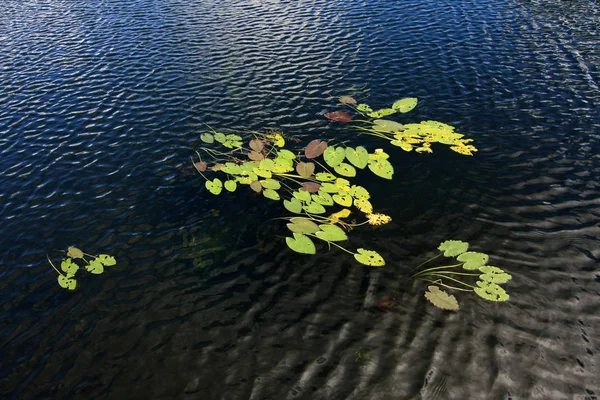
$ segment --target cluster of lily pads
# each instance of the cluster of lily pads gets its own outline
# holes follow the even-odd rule
[[[468,251],[469,243],[457,240],[448,240],[441,243],[437,249],[443,252],[421,264],[418,268],[441,256],[455,258],[457,262],[450,265],[446,265],[426,268],[412,275],[412,278],[422,279],[433,284],[429,286],[425,296],[431,303],[437,307],[450,310],[455,310],[459,308],[456,298],[440,289],[437,285],[453,290],[464,291],[472,291],[485,300],[503,302],[508,300],[509,296],[500,284],[507,282],[513,277],[500,268],[488,265],[489,256],[485,253]],[[462,277],[478,277],[474,285],[464,282]]]
[[[66,251],[67,258],[62,260],[60,266],[60,270],[52,263],[51,259],[47,256],[48,261],[58,274],[58,283],[60,287],[70,290],[74,290],[77,286],[77,280],[74,278],[82,266],[87,272],[98,275],[104,273],[104,267],[116,265],[116,259],[108,254],[93,255],[87,254],[78,248],[71,246]]]

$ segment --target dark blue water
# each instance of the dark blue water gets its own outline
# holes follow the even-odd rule
[[[592,1],[298,1],[64,1],[3,0],[0,11],[0,398],[216,399],[592,399],[600,393],[600,269],[600,185],[600,5]],[[396,172],[394,181],[368,181],[376,208],[394,219],[379,230],[353,230],[349,246],[375,248],[388,260],[383,269],[365,268],[337,249],[302,258],[289,251],[280,237],[286,229],[264,221],[282,214],[284,209],[242,192],[214,197],[205,191],[201,178],[181,173],[207,124],[218,129],[278,129],[307,141],[315,138],[357,140],[352,131],[324,119],[322,114],[335,109],[338,94],[354,94],[374,105],[384,106],[402,97],[419,97],[419,105],[402,122],[439,119],[474,139],[480,152],[465,158],[439,145],[431,155],[389,150]],[[450,238],[466,240],[512,274],[509,303],[495,304],[464,295],[458,314],[435,309],[423,298],[423,282],[405,284],[404,275],[433,254],[439,242]],[[119,263],[103,275],[82,279],[76,292],[61,290],[45,256],[70,245],[114,255]],[[392,292],[398,296],[398,304],[390,313],[379,310],[378,302]],[[372,362],[356,360],[356,352],[366,353]],[[361,139],[370,149],[382,143]]]

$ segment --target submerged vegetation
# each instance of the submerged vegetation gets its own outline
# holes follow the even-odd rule
[[[289,249],[302,254],[314,254],[318,251],[315,242],[324,242],[352,255],[357,262],[369,266],[378,267],[386,265],[384,258],[375,250],[360,248],[352,251],[339,243],[348,240],[347,232],[362,225],[382,225],[391,222],[391,216],[375,212],[369,191],[364,187],[351,182],[360,170],[368,170],[378,178],[392,180],[395,170],[387,154],[381,147],[370,151],[364,146],[351,147],[344,144],[315,139],[302,148],[295,148],[295,139],[287,137],[281,132],[246,132],[224,133],[211,129],[199,137],[205,144],[196,150],[197,159],[192,160],[194,167],[204,180],[206,189],[215,196],[225,191],[234,192],[242,185],[272,201],[282,202],[284,208],[293,215],[282,217],[291,234],[284,239]],[[470,139],[455,131],[452,126],[436,121],[404,124],[384,118],[396,114],[405,114],[417,106],[417,98],[404,98],[395,102],[388,108],[374,109],[366,103],[359,103],[351,96],[340,96],[339,102],[350,109],[354,116],[345,111],[332,111],[324,115],[327,119],[343,123],[351,123],[356,132],[385,140],[407,152],[432,153],[434,143],[446,145],[458,154],[472,156],[477,150]],[[511,278],[497,267],[486,266],[487,254],[466,252],[467,243],[456,241],[448,241],[439,246],[446,256],[457,256],[458,264],[429,268],[418,272],[412,276],[452,290],[473,291],[486,300],[505,301],[509,297],[498,284]],[[447,309],[458,309],[455,297],[432,285],[425,295],[436,306]],[[456,275],[481,277],[474,286],[457,279]],[[466,271],[480,270],[481,275],[470,272],[458,272],[452,269],[460,267]]]

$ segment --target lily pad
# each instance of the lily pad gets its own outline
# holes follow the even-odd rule
[[[275,167],[275,163],[272,159],[268,158],[265,158],[259,162],[258,169],[269,171],[273,171],[271,170]]]
[[[314,182],[304,182],[302,185],[302,189],[310,193],[316,193],[320,190],[321,184]]]
[[[268,179],[272,177],[272,173],[271,170],[266,170],[259,168],[254,168],[253,171],[256,175],[263,178]]]
[[[277,156],[284,159],[293,160],[296,158],[296,155],[292,152],[286,149],[282,149],[277,152]]]
[[[347,160],[358,168],[361,169],[365,168],[369,160],[369,156],[367,151],[363,146],[359,146],[354,149],[350,147],[346,148],[345,152]]]
[[[363,103],[358,105],[356,109],[358,110],[356,111],[363,112],[371,112],[372,110],[372,108],[368,105]]]
[[[303,190],[298,190],[292,193],[292,195],[297,199],[305,202],[309,202],[311,201],[311,197],[310,192]]]
[[[116,263],[116,259],[113,257],[109,255],[105,254],[101,254],[95,259],[97,259],[105,266],[114,266]]]
[[[341,96],[337,99],[343,104],[349,104],[353,105],[357,104],[356,100],[352,97],[350,96]]]
[[[311,162],[305,163],[307,162],[299,162],[296,166],[296,172],[303,178],[309,178],[313,173],[315,169],[315,164]]]
[[[83,251],[78,248],[71,246],[67,248],[67,256],[72,258],[75,259],[82,259],[84,258],[84,254]]]
[[[319,226],[314,222],[307,218],[295,217],[290,219],[291,223],[287,225],[289,229],[294,232],[301,233],[314,233],[320,230]],[[290,225],[294,225],[294,228],[290,227]]]
[[[224,183],[224,188],[230,192],[234,192],[237,188],[237,184],[236,181],[232,180],[229,180]]]
[[[325,151],[323,155],[324,159],[327,164],[333,168],[342,163],[345,158],[346,154],[344,148],[338,147],[329,146]]]
[[[212,181],[207,181],[205,182],[205,186],[209,191],[211,193],[215,195],[219,195],[222,191],[223,185],[221,180],[217,178],[216,178]]]
[[[510,296],[506,292],[504,289],[495,283],[488,282],[484,281],[477,281],[476,283],[479,287],[474,289],[474,292],[481,297],[485,299],[490,301],[501,302],[509,300]]]
[[[62,275],[61,274],[58,278],[58,284],[63,288],[70,290],[75,290],[77,284],[76,280],[72,278],[68,278]]]
[[[386,109],[382,109],[368,113],[369,116],[373,118],[381,118],[390,115],[394,114],[399,111],[398,110],[390,108],[384,108]]]
[[[413,150],[413,146],[410,144],[404,141],[398,140],[392,140],[390,143],[395,146],[399,147],[404,150],[404,151],[409,152]]]
[[[67,258],[67,259],[62,261],[61,264],[61,270],[67,274],[68,275],[74,276],[79,269],[79,266],[75,263],[73,262],[71,258]]]
[[[354,253],[354,258],[359,262],[365,265],[372,266],[382,266],[386,264],[382,256],[378,253],[372,250],[362,249],[364,248],[359,248],[355,254]]]
[[[256,161],[260,161],[264,159],[265,158],[263,154],[259,152],[255,151],[252,151],[248,153],[248,158],[251,160]]]
[[[335,202],[340,205],[345,207],[349,207],[351,206],[353,202],[353,197],[348,194],[334,194],[332,197]]]
[[[260,181],[262,187],[265,189],[279,190],[281,187],[281,186],[280,182],[274,179],[266,179]]]
[[[263,192],[263,196],[269,199],[277,201],[280,200],[280,196],[279,195],[275,190],[271,189],[264,189]]]
[[[303,206],[304,211],[311,214],[322,214],[326,212],[324,206],[316,202],[312,201]]]
[[[397,101],[392,105],[392,109],[398,110],[398,111],[402,113],[406,113],[412,110],[416,107],[418,99],[416,98],[404,98],[402,99]]]
[[[373,121],[373,128],[375,131],[382,132],[388,132],[388,133],[401,131],[404,129],[402,124],[399,123],[394,121],[383,119],[378,119]]]
[[[318,139],[315,139],[308,144],[305,150],[305,156],[310,159],[318,157],[323,154],[327,147],[327,142],[322,141]]]
[[[289,200],[284,200],[283,204],[285,208],[289,211],[293,213],[299,214],[302,213],[302,205],[301,201],[296,198],[293,198]]]
[[[483,266],[478,269],[483,273],[479,277],[480,280],[486,282],[499,284],[504,283],[510,280],[512,276],[501,269],[493,266]]]
[[[93,260],[85,267],[87,271],[93,274],[102,274],[104,271],[104,266],[100,260],[96,258],[96,259]]]
[[[314,234],[320,239],[327,241],[341,241],[349,239],[343,229],[336,225],[327,224],[319,225],[320,230]]]
[[[336,176],[330,173],[320,172],[315,175],[315,179],[322,182],[327,182],[334,181],[338,178]]]
[[[202,135],[201,133],[200,139],[204,142],[210,144],[214,143],[215,138],[209,133],[203,133]]]
[[[334,184],[329,182],[326,182],[321,184],[320,191],[323,191],[327,193],[335,193],[339,192],[339,188],[338,186]]]
[[[455,296],[449,294],[442,290],[437,286],[428,286],[428,290],[429,291],[425,292],[425,297],[435,306],[442,309],[449,310],[458,310],[459,306]]]
[[[362,198],[367,199],[371,198],[369,193],[364,187],[357,185],[353,185],[350,190],[349,194],[356,199]]]
[[[351,121],[352,119],[351,115],[345,112],[341,111],[336,111],[334,112],[329,112],[324,114],[325,118],[335,121],[339,122],[343,122],[343,123]]]
[[[261,184],[257,179],[250,184],[250,188],[254,191],[258,193],[260,193],[262,190],[262,186]]]
[[[489,259],[489,256],[483,253],[475,252],[468,252],[460,254],[457,258],[458,261],[464,262],[463,267],[466,270],[475,270],[485,265]]]
[[[320,190],[317,194],[313,194],[311,197],[313,201],[325,206],[330,206],[334,204],[334,202],[331,195],[325,192]]]
[[[303,254],[316,254],[316,248],[314,244],[311,239],[307,236],[303,234],[294,232],[294,238],[286,237],[286,243],[290,249],[296,252]]]
[[[198,172],[202,172],[206,171],[206,170],[208,166],[206,162],[196,162],[195,161],[194,166]]]
[[[363,198],[357,198],[359,199],[354,199],[354,203],[353,201],[354,206],[362,212],[366,214],[371,214],[373,211],[373,207],[371,203],[367,199]]]
[[[261,152],[264,148],[264,144],[261,140],[257,139],[253,139],[249,141],[249,146],[253,151],[257,152]]]
[[[457,240],[448,240],[443,242],[439,245],[438,250],[443,251],[443,255],[446,257],[455,257],[467,251],[469,244],[465,242]]]
[[[227,174],[238,175],[242,173],[242,171],[241,167],[237,164],[231,162],[227,162],[221,169],[221,171],[227,173]]]
[[[385,159],[380,159],[374,160],[370,159],[368,163],[369,169],[376,175],[382,178],[391,180],[393,175],[394,171],[393,167],[389,161]]]
[[[355,177],[356,175],[356,170],[352,165],[345,163],[341,163],[334,168],[335,172],[339,174],[340,175],[348,177]]]

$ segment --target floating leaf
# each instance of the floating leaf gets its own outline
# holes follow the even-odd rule
[[[67,248],[67,256],[72,258],[75,259],[83,259],[84,257],[84,253],[78,248],[71,246]]]
[[[234,192],[236,190],[237,186],[237,185],[236,181],[232,180],[229,180],[224,183],[224,188],[230,192]]]
[[[315,164],[311,162],[305,163],[307,162],[299,162],[296,166],[296,170],[298,174],[299,175],[303,178],[307,179],[308,178],[312,175],[315,169]]]
[[[242,173],[242,168],[237,164],[231,162],[227,162],[221,169],[221,171],[227,173],[227,174],[238,175]]]
[[[328,193],[336,193],[339,191],[339,187],[334,184],[329,182],[324,182],[326,183],[322,183],[321,186],[320,191],[322,191]]]
[[[334,168],[335,172],[339,174],[340,175],[348,177],[352,177],[356,176],[356,170],[352,165],[345,163],[341,163]]]
[[[394,121],[382,119],[378,119],[373,121],[373,128],[375,131],[382,132],[396,132],[401,131],[404,129],[402,124],[399,123]]]
[[[356,149],[349,147],[345,149],[346,158],[355,166],[360,169],[365,168],[369,160],[369,156],[367,151],[363,146],[358,146]]]
[[[336,225],[321,224],[323,225],[319,225],[320,230],[314,234],[319,238],[326,241],[341,241],[349,239],[343,229]]]
[[[376,160],[369,160],[368,165],[369,169],[376,175],[385,179],[392,179],[394,171],[393,167],[389,161],[384,159],[378,159]]]
[[[263,188],[268,189],[277,190],[281,188],[281,186],[280,182],[274,179],[264,179],[266,180],[261,180],[260,182]]]
[[[275,167],[275,163],[272,159],[266,158],[259,162],[258,169],[269,171],[273,171],[271,170]]]
[[[253,171],[257,176],[268,179],[272,177],[272,172],[269,170],[264,170],[260,168],[254,168]]]
[[[317,193],[320,189],[321,185],[319,183],[313,182],[304,182],[302,185],[302,189],[310,193]]]
[[[297,199],[305,202],[309,202],[311,201],[311,197],[310,192],[309,192],[305,190],[298,190],[292,193],[292,195]]]
[[[416,98],[404,98],[402,99],[397,101],[392,105],[392,109],[397,110],[402,113],[405,113],[410,111],[414,109],[417,104],[418,99]]]
[[[294,232],[294,238],[286,237],[286,243],[290,249],[296,252],[304,254],[316,254],[316,248],[314,244],[310,238],[303,234]]]
[[[464,262],[463,268],[467,270],[475,270],[485,265],[489,258],[487,254],[476,252],[467,252],[462,254],[457,257],[458,261]]]
[[[278,151],[277,156],[284,159],[293,160],[296,158],[296,155],[292,152],[286,149],[282,149]]]
[[[99,254],[96,259],[100,261],[104,266],[114,266],[116,263],[116,259],[113,257],[109,255],[105,254]]]
[[[104,271],[104,266],[100,260],[96,258],[97,259],[91,260],[87,266],[86,264],[86,271],[87,271],[93,274],[102,274]]]
[[[308,144],[305,150],[305,156],[310,159],[315,158],[323,154],[327,147],[327,142],[322,141],[318,139],[315,139]]]
[[[250,184],[250,188],[254,191],[258,193],[260,193],[262,190],[262,186],[260,182],[256,180]]]
[[[332,120],[339,122],[343,122],[343,123],[351,121],[352,119],[351,115],[345,112],[340,111],[337,111],[333,112],[329,112],[324,114],[324,115],[327,119]]]
[[[263,154],[255,151],[252,151],[248,153],[248,158],[254,161],[260,161],[264,159],[265,158]]]
[[[200,137],[201,140],[206,143],[211,144],[214,142],[214,136],[209,133],[202,133]]]
[[[352,205],[353,201],[353,197],[347,194],[334,194],[332,197],[335,202],[340,205],[345,207],[349,207]]]
[[[222,184],[221,180],[217,178],[216,178],[212,181],[207,181],[205,182],[205,186],[209,191],[211,193],[215,195],[219,195],[221,193],[223,185]]]
[[[382,150],[384,149],[376,149],[374,152],[374,153],[369,154],[369,159],[376,160],[384,159],[388,159],[389,157],[389,155]]]
[[[311,196],[313,201],[325,206],[330,206],[334,204],[334,202],[331,195],[325,192],[320,190],[318,194],[314,194]]]
[[[226,137],[225,134],[221,133],[215,133],[214,136],[214,140],[215,140],[220,143],[222,143],[226,141]]]
[[[369,105],[365,104],[359,104],[357,107],[357,111],[362,112],[371,112],[372,110],[372,109]]]
[[[405,151],[408,152],[412,150],[413,150],[413,146],[410,144],[404,141],[398,140],[394,140],[390,142],[393,145],[399,147]]]
[[[390,115],[394,114],[398,111],[397,110],[390,108],[385,108],[387,109],[382,109],[368,113],[368,117],[369,116],[373,118],[381,118]]]
[[[465,242],[457,240],[446,240],[439,245],[438,250],[443,251],[445,257],[455,257],[467,251],[469,244]]]
[[[510,280],[512,276],[501,269],[493,266],[483,266],[478,269],[483,273],[479,277],[480,280],[487,282],[499,284],[504,283]]]
[[[458,302],[454,296],[449,294],[442,290],[437,286],[428,286],[429,291],[425,292],[425,297],[435,306],[442,309],[449,310],[458,310],[459,308]]]
[[[293,198],[289,200],[284,200],[283,204],[285,208],[289,211],[293,213],[300,214],[302,211],[302,205],[301,201],[295,198]]]
[[[249,141],[249,146],[253,151],[258,152],[260,153],[264,148],[264,144],[261,140],[257,139],[253,139]]]
[[[67,274],[68,275],[74,276],[79,269],[79,266],[73,262],[71,258],[67,258],[67,259],[62,261],[61,264],[61,270]],[[83,255],[82,257],[79,258],[83,258]]]
[[[70,290],[75,290],[76,286],[76,281],[75,279],[66,277],[62,275],[61,274],[58,278],[58,284],[63,288]]]
[[[359,198],[354,200],[354,205],[361,211],[366,214],[370,214],[374,211],[372,205],[367,199],[363,198]]]
[[[341,163],[345,158],[345,152],[344,148],[340,147],[336,147],[330,146],[325,151],[323,155],[325,161],[330,167],[335,167]]]
[[[509,300],[510,297],[503,288],[498,285],[497,284],[485,281],[477,281],[476,283],[479,287],[474,289],[474,292],[481,297],[485,299],[490,301],[501,302]]]
[[[202,172],[206,171],[207,167],[207,163],[205,162],[196,162],[195,161],[194,166],[198,172]]]
[[[320,230],[319,226],[311,220],[307,218],[295,217],[290,219],[291,224],[287,224],[288,228],[294,232],[301,233],[314,233]],[[290,227],[290,225],[294,225],[294,227]]]
[[[350,192],[349,191],[350,195],[356,199],[365,198],[363,199],[367,199],[371,198],[369,193],[364,187],[356,185],[352,185]]]
[[[358,248],[356,254],[354,254],[354,258],[359,262],[365,265],[372,266],[381,266],[385,265],[385,261],[380,254],[372,250],[367,250],[362,248]]]
[[[306,204],[303,208],[307,213],[316,214],[322,214],[326,212],[325,208],[320,204],[316,202],[313,201]]]
[[[293,164],[293,160],[285,158],[281,158],[279,157],[274,160],[274,165],[272,169],[273,174],[274,173],[284,173],[289,172],[294,170]]]
[[[334,181],[338,178],[336,176],[330,173],[328,173],[320,172],[315,175],[315,179],[322,182],[327,182]]]
[[[280,198],[279,194],[274,190],[272,189],[264,189],[263,192],[263,196],[272,200],[278,201]]]
[[[340,96],[338,100],[343,104],[350,104],[354,105],[358,103],[356,101],[353,97],[349,96]]]

